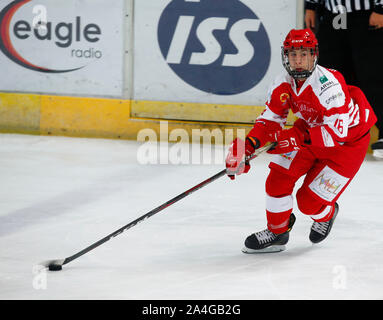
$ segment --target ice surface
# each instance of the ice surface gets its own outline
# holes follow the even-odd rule
[[[187,165],[160,164],[144,165],[137,162],[138,143],[129,141],[1,134],[0,140],[0,299],[257,299],[383,299],[383,222],[382,215],[383,163],[367,157],[359,173],[339,201],[340,211],[329,238],[314,247],[308,239],[311,220],[294,208],[297,219],[285,252],[273,254],[247,255],[241,252],[244,239],[251,233],[265,228],[264,197],[264,182],[268,172],[269,155],[265,154],[254,160],[249,174],[238,177],[235,182],[223,177],[132,228],[92,251],[64,266],[62,271],[49,273],[35,266],[42,260],[66,258],[223,169],[223,164]]]

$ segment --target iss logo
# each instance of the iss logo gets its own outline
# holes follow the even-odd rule
[[[221,95],[232,95],[244,92],[252,88],[262,80],[269,66],[271,54],[270,42],[263,24],[253,11],[239,0],[221,0],[217,6],[217,0],[172,0],[164,10],[160,18],[158,28],[158,40],[160,49],[164,58],[172,70],[181,78],[192,86],[205,92]]]

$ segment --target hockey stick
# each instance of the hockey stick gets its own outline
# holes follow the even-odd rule
[[[75,254],[64,259],[47,260],[38,264],[47,268],[52,271],[57,271],[62,269],[62,266],[76,259],[106,242],[115,237],[139,223],[152,216],[189,195],[221,177],[226,174],[226,168],[214,175],[193,187],[175,197],[138,218],[122,227],[96,242]],[[251,156],[247,157],[243,163],[251,160],[255,158],[263,152],[268,150],[276,145],[276,143],[272,143],[256,150]]]

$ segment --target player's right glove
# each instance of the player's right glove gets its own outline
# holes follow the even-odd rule
[[[235,179],[235,175],[239,175],[243,173],[247,173],[250,169],[249,161],[246,161],[246,157],[250,156],[254,153],[255,149],[259,147],[259,143],[258,139],[248,136],[244,142],[242,139],[237,138],[233,141],[231,146],[230,146],[228,154],[226,158],[226,171],[229,178],[233,180]]]
[[[275,154],[281,154],[288,153],[294,151],[300,150],[306,144],[310,144],[310,137],[309,133],[306,128],[303,120],[298,119],[292,128],[278,131],[274,135],[272,139],[278,143],[275,147],[267,151],[268,153]]]

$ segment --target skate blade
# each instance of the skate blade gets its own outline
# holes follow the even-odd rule
[[[246,247],[242,248],[242,252],[248,254],[267,253],[280,252],[285,250],[287,246],[283,245],[274,245],[263,249],[256,250],[252,249]]]

